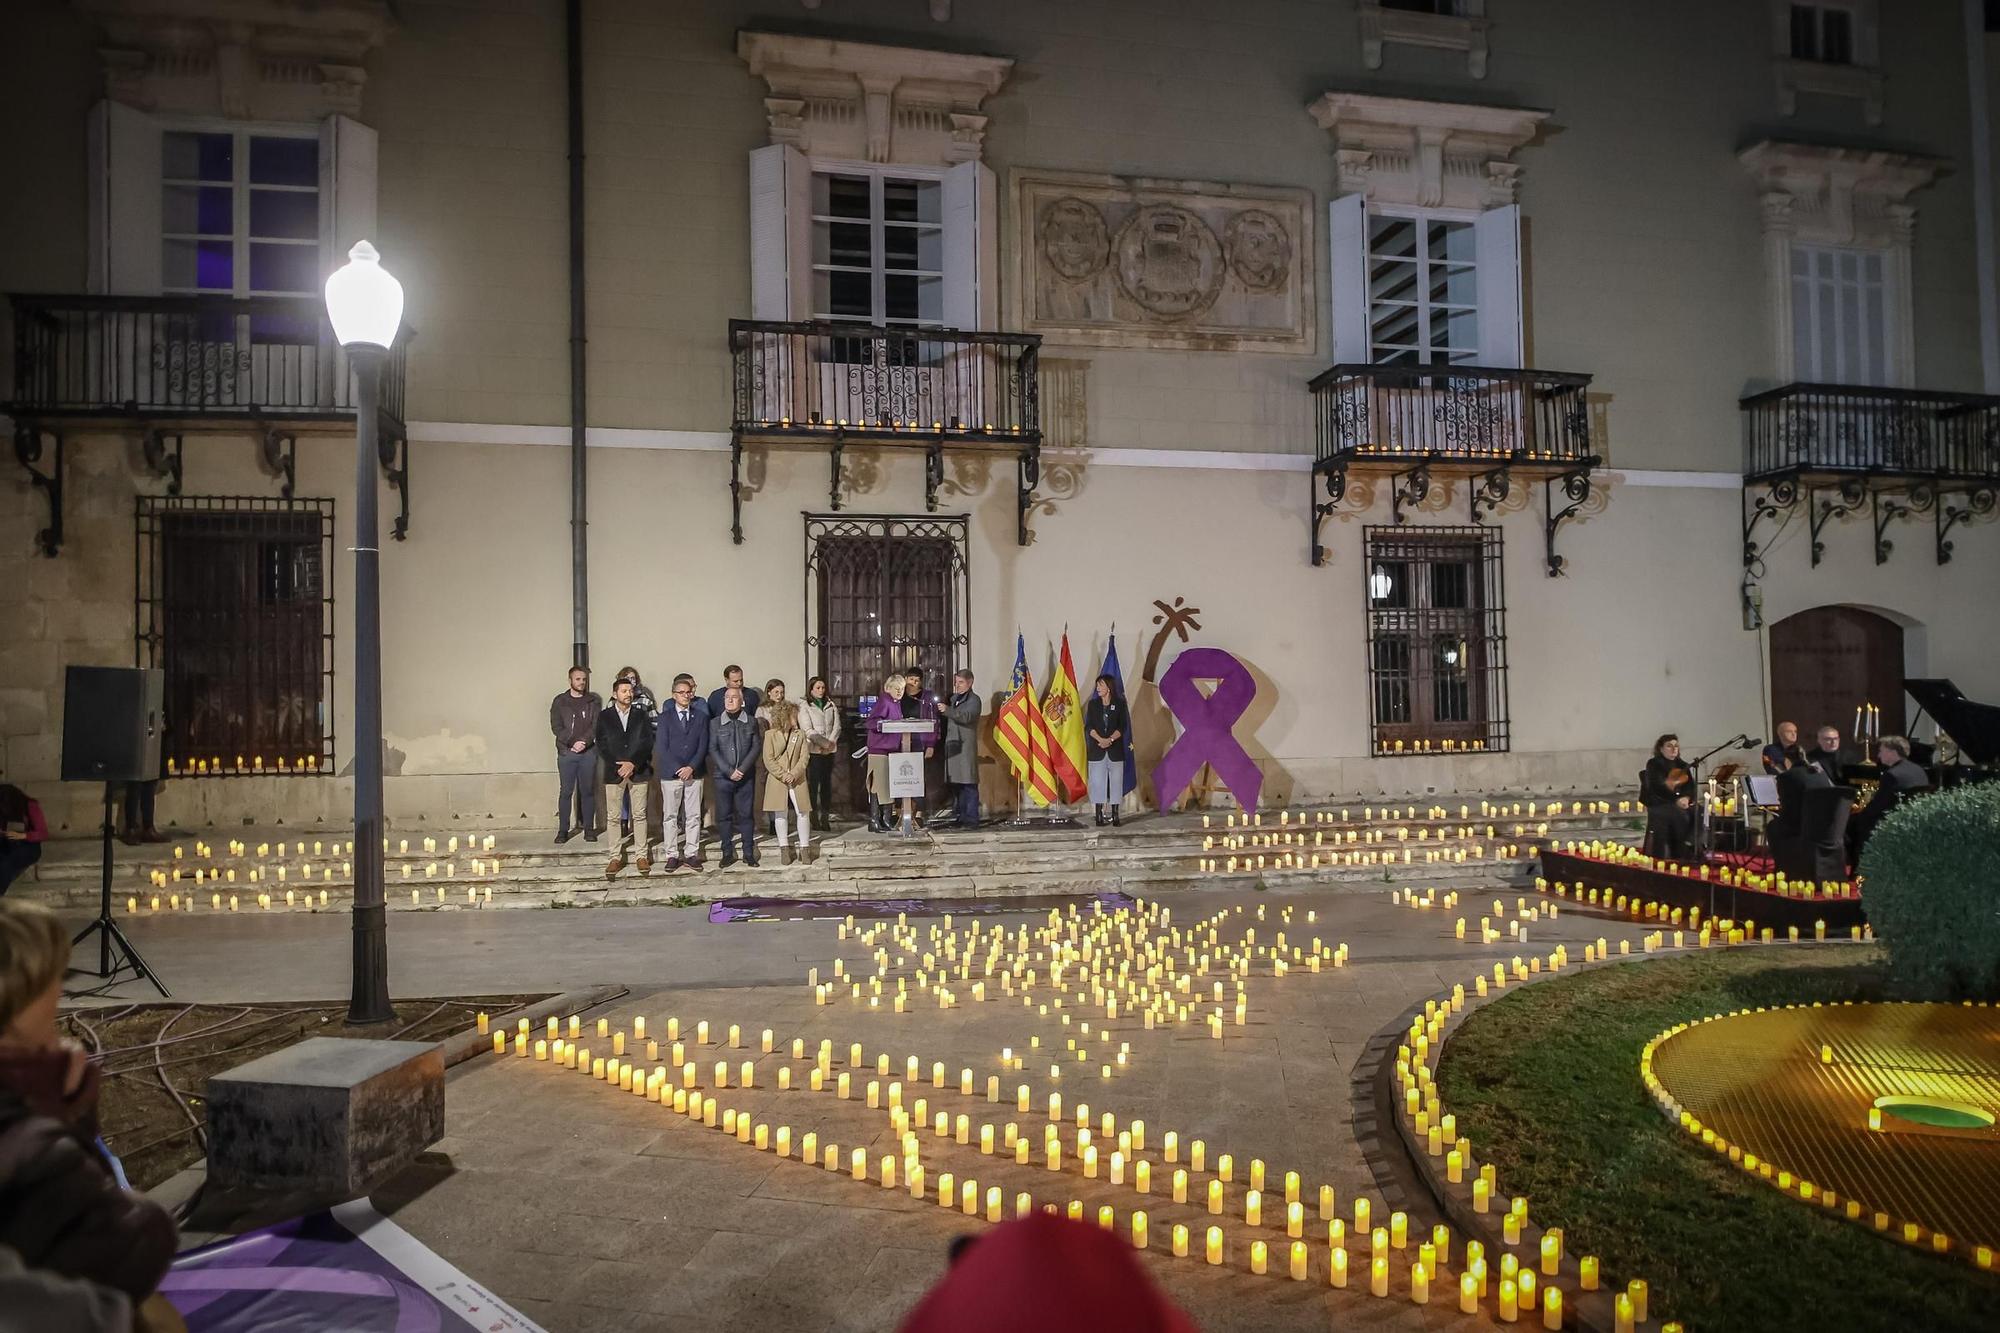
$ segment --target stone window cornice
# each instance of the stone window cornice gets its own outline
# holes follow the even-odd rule
[[[1339,193],[1364,193],[1372,203],[1478,209],[1517,202],[1521,167],[1511,159],[1516,150],[1534,141],[1549,112],[1536,109],[1416,100],[1331,90],[1307,106],[1308,114],[1334,137]]]
[[[1915,210],[1908,197],[1934,181],[1946,165],[1940,159],[1869,148],[1804,144],[1766,139],[1741,151],[1739,160],[1758,185],[1764,229],[1820,245],[1908,246]]]
[[[1013,69],[1013,59],[746,30],[738,34],[737,52],[752,74],[766,81],[771,142],[796,146],[811,157],[934,166],[980,159],[987,120],[981,109],[986,98],[999,90]]]
[[[367,55],[388,38],[395,26],[388,0],[72,0],[77,13],[97,29],[107,98],[154,112],[272,121],[316,120],[328,114],[358,115]]]

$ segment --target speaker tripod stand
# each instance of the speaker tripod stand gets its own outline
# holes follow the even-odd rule
[[[151,983],[164,998],[171,998],[171,994],[132,944],[112,916],[113,818],[113,784],[105,783],[102,830],[102,871],[100,911],[97,917],[72,939],[72,950],[95,933],[99,938],[99,968],[90,974],[103,979],[113,978],[129,970]],[[114,968],[113,962],[114,946],[121,958]]]

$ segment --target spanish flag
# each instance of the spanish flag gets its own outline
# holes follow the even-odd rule
[[[1024,647],[1017,638],[1016,687],[1014,693],[995,715],[993,734],[995,746],[1003,754],[1028,797],[1038,805],[1047,806],[1061,799],[1056,771],[1051,756],[1055,744],[1046,719],[1037,703],[1031,675],[1026,669]]]
[[[1051,737],[1050,757],[1055,781],[1069,802],[1083,799],[1088,789],[1085,773],[1087,762],[1084,719],[1075,671],[1065,628],[1062,639],[1058,667],[1054,673],[1041,710]]]

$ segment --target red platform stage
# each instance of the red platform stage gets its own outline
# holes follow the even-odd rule
[[[1699,909],[1702,920],[1726,919],[1783,929],[1797,925],[1806,934],[1819,922],[1843,934],[1866,921],[1859,890],[1848,884],[1831,893],[1791,885],[1781,892],[1774,879],[1723,863],[1709,866],[1710,878],[1702,879],[1700,867],[1646,860],[1611,859],[1545,848],[1540,853],[1541,875],[1552,892],[1558,884],[1568,885],[1572,899],[1581,890],[1606,890],[1642,905],[1650,901],[1668,908]]]

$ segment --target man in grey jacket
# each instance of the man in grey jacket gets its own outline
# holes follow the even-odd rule
[[[709,767],[715,786],[716,825],[721,842],[721,867],[726,869],[737,861],[735,843],[740,833],[744,863],[754,868],[758,865],[754,833],[753,790],[763,739],[753,714],[745,705],[744,692],[740,686],[730,686],[723,692],[722,712],[710,720]]]
[[[963,830],[977,829],[980,821],[978,756],[978,724],[981,718],[982,702],[974,687],[974,677],[970,669],[961,669],[954,674],[951,693],[942,710],[945,722],[944,751],[947,783],[953,788],[957,827]]]

